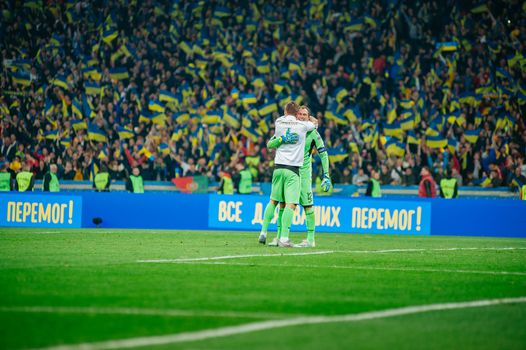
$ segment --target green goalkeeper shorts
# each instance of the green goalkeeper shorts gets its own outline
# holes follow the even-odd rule
[[[313,202],[312,179],[312,173],[305,173],[300,171],[300,202],[299,200],[300,205],[304,207],[307,206],[311,206],[315,203]]]
[[[271,200],[284,203],[291,204],[298,204],[300,195],[300,179],[299,174],[289,169],[283,168],[278,168],[274,170],[272,180]]]

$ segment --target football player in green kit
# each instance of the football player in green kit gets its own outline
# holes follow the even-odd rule
[[[306,215],[307,235],[307,239],[298,244],[293,247],[315,247],[315,217],[313,207],[312,176],[312,154],[315,147],[320,157],[323,171],[323,180],[321,186],[325,192],[329,191],[331,184],[329,173],[329,161],[327,152],[323,140],[316,129],[307,133],[305,145],[304,160],[303,164],[300,168],[300,203],[303,207]],[[309,108],[305,106],[301,106],[297,115],[297,119],[303,121],[307,121],[311,120]],[[277,246],[281,231],[280,223],[283,210],[283,203],[279,207],[278,226],[278,236],[268,246]],[[282,143],[281,139],[273,137],[267,144],[268,149],[274,149],[280,147]]]

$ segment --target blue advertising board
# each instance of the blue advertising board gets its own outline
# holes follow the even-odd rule
[[[22,194],[2,194],[0,197],[0,226],[25,227],[50,227],[77,228],[81,227],[82,217],[82,197],[78,196],[44,195]]]
[[[413,235],[429,235],[431,231],[431,204],[427,202],[409,201],[393,201],[348,199],[318,198],[314,207],[316,222],[316,230],[320,232],[363,233],[406,234]],[[208,222],[210,228],[221,229],[249,230],[256,231],[260,230],[264,211],[268,201],[267,197],[236,195],[231,196],[219,195],[210,195]],[[305,214],[303,208],[297,206],[294,217],[291,230],[305,231]],[[274,231],[278,215],[276,210],[269,229]]]

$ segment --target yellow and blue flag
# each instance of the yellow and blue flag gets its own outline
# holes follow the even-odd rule
[[[107,142],[107,138],[106,133],[102,130],[96,125],[94,124],[89,124],[88,129],[88,137],[90,141],[105,142]]]
[[[440,135],[436,136],[430,136],[426,137],[426,145],[430,148],[436,149],[437,148],[443,148],[447,146],[448,144],[448,140],[444,137]]]
[[[159,101],[163,102],[174,103],[178,104],[179,102],[179,100],[176,94],[174,94],[167,90],[160,90],[159,97]]]
[[[240,125],[240,122],[238,118],[233,112],[228,109],[224,109],[223,118],[223,120],[226,124],[235,129],[238,129]]]
[[[126,68],[124,67],[115,67],[117,68],[110,69],[109,72],[111,79],[119,81],[129,79],[129,74]]]
[[[27,75],[19,73],[13,73],[12,75],[12,79],[14,83],[19,84],[17,85],[27,86],[31,85],[31,80],[29,76],[30,75]]]
[[[101,91],[101,89],[100,85],[94,82],[87,82],[84,84],[85,92],[88,95],[100,95]]]
[[[259,108],[258,112],[260,116],[265,116],[278,111],[278,108],[276,102],[273,100],[271,100],[266,103],[266,104]]]
[[[252,93],[246,93],[240,95],[241,101],[246,104],[252,104],[257,102],[256,96]]]
[[[342,146],[337,148],[328,148],[327,152],[329,157],[330,162],[333,163],[341,162],[342,161],[349,156],[349,153],[345,151]]]
[[[473,144],[476,143],[480,134],[480,130],[478,129],[474,130],[465,130],[464,133],[464,138],[469,142]]]
[[[120,139],[127,139],[132,138],[134,137],[134,133],[133,130],[117,125],[116,128],[116,130]]]
[[[87,129],[87,123],[83,120],[72,120],[73,121],[71,123],[73,128],[77,133],[79,130],[83,130]]]
[[[149,110],[157,112],[162,112],[163,114],[165,110],[165,106],[160,101],[156,100],[150,100],[148,107]]]
[[[113,40],[117,38],[118,34],[117,30],[116,30],[112,28],[109,29],[104,31],[102,35],[102,39],[106,44],[110,45]]]

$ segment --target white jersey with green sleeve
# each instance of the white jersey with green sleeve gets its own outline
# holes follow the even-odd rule
[[[300,167],[304,164],[305,147],[306,133],[315,129],[315,125],[309,121],[303,121],[297,120],[295,116],[287,115],[288,116],[283,116],[277,119],[275,123],[275,136],[280,137],[286,134],[289,129],[289,133],[296,133],[298,136],[298,142],[294,144],[283,144],[277,149],[275,159],[275,164]]]

